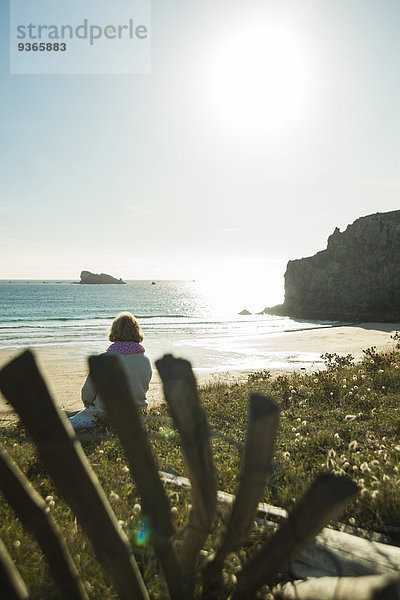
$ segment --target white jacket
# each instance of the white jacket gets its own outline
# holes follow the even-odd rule
[[[144,353],[126,354],[112,353],[117,355],[120,359],[127,376],[128,383],[137,404],[141,408],[147,408],[148,404],[146,397],[152,375],[151,363],[148,357]],[[81,390],[81,397],[85,408],[94,407],[100,412],[104,410],[104,405],[100,397],[97,393],[90,375],[89,374]],[[104,354],[110,354],[109,352]]]

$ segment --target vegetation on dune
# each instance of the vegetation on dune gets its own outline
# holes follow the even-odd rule
[[[305,486],[323,469],[347,474],[359,484],[360,492],[356,500],[347,507],[340,520],[352,526],[388,533],[394,539],[400,542],[400,337],[396,333],[392,350],[377,352],[375,348],[365,349],[362,361],[356,363],[350,355],[343,357],[333,354],[324,355],[326,369],[310,374],[295,373],[274,377],[267,371],[256,372],[250,375],[246,383],[225,384],[221,379],[200,389],[200,393],[209,421],[212,437],[212,443],[220,490],[234,493],[237,486],[240,462],[239,444],[245,440],[248,398],[251,393],[269,394],[281,408],[281,421],[275,452],[275,465],[263,500],[289,508],[301,494]],[[166,598],[161,576],[157,576],[158,566],[148,542],[148,530],[123,452],[114,433],[105,427],[97,440],[82,442],[83,448],[107,495],[118,519],[133,546],[151,598]],[[94,559],[90,545],[71,511],[57,494],[22,426],[2,428],[2,444],[46,501],[55,520],[62,531],[74,560],[92,597],[108,599],[116,597],[107,579]],[[4,499],[0,497],[1,536],[33,594],[41,596],[45,587],[50,586],[48,598],[59,596],[51,590],[51,579],[46,563],[34,539],[25,532]],[[161,471],[169,467],[186,476],[177,433],[164,405],[151,410],[146,418],[146,425]],[[184,524],[190,505],[190,490],[172,489],[168,490],[173,518],[177,529],[176,544],[180,541],[179,531]],[[223,523],[219,517],[202,553],[201,560],[205,561],[217,545]],[[241,567],[242,551],[229,557],[225,572],[227,587]],[[263,532],[255,525],[250,537],[256,545]]]

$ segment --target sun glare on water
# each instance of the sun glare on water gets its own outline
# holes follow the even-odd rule
[[[236,315],[244,309],[254,314],[261,311],[267,306],[271,306],[283,301],[283,294],[282,277],[279,271],[275,273],[270,271],[258,272],[237,268],[235,272],[226,269],[224,273],[216,273],[201,277],[196,283],[198,291],[203,298],[213,314],[228,315]]]

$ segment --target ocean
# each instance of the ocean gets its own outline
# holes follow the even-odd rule
[[[195,281],[128,281],[126,285],[78,285],[70,281],[0,281],[0,349],[22,349],[42,346],[55,347],[69,347],[84,355],[103,352],[109,344],[107,337],[111,323],[118,312],[131,311],[140,322],[145,338],[143,343],[152,362],[164,354],[169,353],[189,359],[197,370],[214,371],[283,368],[289,365],[301,367],[321,362],[319,355],[268,351],[263,348],[263,339],[291,331],[324,326],[323,322],[300,322],[289,318],[257,314],[243,315],[237,314],[246,307],[239,303],[244,301],[230,289],[210,289]],[[262,294],[258,299],[253,292],[248,305],[258,306],[260,311],[267,305]]]

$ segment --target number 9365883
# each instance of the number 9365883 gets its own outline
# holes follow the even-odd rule
[[[45,52],[45,51],[49,52],[53,51],[56,52],[61,51],[59,52],[64,52],[68,49],[66,43],[52,43],[48,42],[34,43],[26,42],[28,43],[18,43],[18,50],[22,52],[22,51]]]

